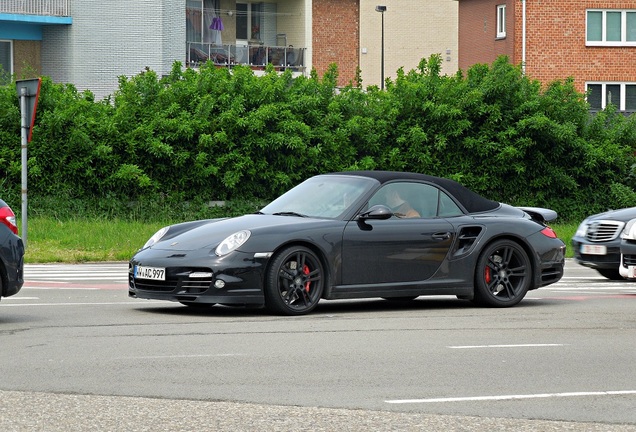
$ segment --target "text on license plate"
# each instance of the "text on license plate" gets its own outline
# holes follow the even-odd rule
[[[161,268],[140,266],[135,266],[134,271],[134,278],[157,280],[165,280],[165,268]]]
[[[607,250],[606,246],[602,245],[592,245],[585,244],[581,245],[581,251],[580,249],[581,254],[596,255],[605,255],[607,254]]]

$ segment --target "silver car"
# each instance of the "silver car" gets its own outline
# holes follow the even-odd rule
[[[579,226],[572,240],[573,251],[575,261],[581,265],[595,269],[603,276],[612,280],[623,280],[620,270],[621,262],[621,240],[620,236],[624,229],[627,222],[636,217],[636,206],[602,213],[587,217]]]

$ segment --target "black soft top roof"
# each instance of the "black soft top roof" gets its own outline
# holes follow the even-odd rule
[[[485,198],[470,190],[464,186],[452,180],[418,173],[412,173],[388,171],[345,171],[331,174],[359,176],[372,178],[378,181],[382,184],[393,181],[402,180],[412,180],[431,183],[437,185],[448,192],[452,196],[470,213],[484,212],[498,208],[500,203]]]

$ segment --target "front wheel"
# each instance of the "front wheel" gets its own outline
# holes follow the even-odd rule
[[[269,268],[267,274],[265,287],[266,305],[269,310],[275,313],[286,315],[302,315],[311,312],[317,305],[322,295],[325,282],[325,273],[320,259],[311,249],[301,246],[291,246],[281,251],[275,255]]]
[[[486,247],[478,259],[475,276],[475,302],[482,305],[496,307],[509,307],[518,304],[525,296],[530,286],[532,273],[531,263],[525,250],[516,242],[509,240],[499,240]]]

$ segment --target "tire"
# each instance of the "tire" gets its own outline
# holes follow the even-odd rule
[[[475,273],[475,295],[474,302],[483,306],[498,307],[510,307],[519,303],[525,296],[530,286],[532,277],[532,267],[526,251],[516,242],[504,239],[496,241],[486,247],[482,252],[478,260]]]
[[[616,281],[625,280],[625,278],[624,277],[620,275],[620,273],[619,269],[596,269],[598,273],[602,275],[604,277],[610,280]]]
[[[326,278],[322,263],[318,256],[311,250],[302,246],[292,246],[282,250],[274,256],[267,272],[265,287],[265,293],[266,307],[273,313],[285,315],[303,315],[312,311],[317,305],[322,295]]]

